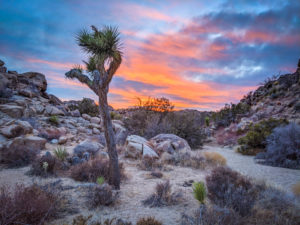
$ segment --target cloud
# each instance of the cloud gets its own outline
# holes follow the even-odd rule
[[[22,72],[33,69],[46,74],[50,92],[64,99],[88,97],[97,98],[89,89],[79,82],[65,79],[63,74],[75,64],[80,64],[87,56],[82,53],[74,40],[74,35],[81,28],[94,24],[98,26],[105,24],[119,24],[124,44],[124,60],[111,84],[109,96],[110,103],[116,108],[126,107],[135,104],[136,97],[168,97],[178,108],[217,109],[227,102],[236,102],[247,92],[256,88],[257,84],[268,76],[279,73],[293,72],[300,53],[300,5],[299,1],[268,0],[264,1],[231,1],[219,0],[203,4],[198,1],[183,2],[179,1],[156,2],[150,1],[111,1],[103,3],[88,0],[83,3],[79,1],[62,1],[55,0],[45,3],[35,0],[28,4],[25,0],[21,0],[13,6],[5,1],[0,10],[0,44],[0,56],[9,66]],[[53,8],[57,9],[57,14],[53,13]]]

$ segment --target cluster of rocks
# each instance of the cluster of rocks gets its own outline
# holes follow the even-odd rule
[[[159,134],[148,141],[144,138],[136,135],[131,135],[127,137],[125,145],[125,156],[131,158],[151,157],[158,158],[163,155],[170,155],[175,154],[179,152],[185,152],[192,151],[187,141],[173,134]]]
[[[78,110],[74,110],[70,107],[70,102],[63,102],[55,96],[47,93],[47,81],[43,74],[34,72],[30,72],[19,74],[15,71],[9,71],[5,66],[4,62],[0,60],[0,151],[3,149],[10,149],[17,145],[21,145],[25,148],[33,148],[39,150],[48,149],[46,143],[52,145],[61,144],[72,146],[76,146],[73,151],[76,162],[95,154],[96,150],[103,152],[105,144],[104,131],[100,117],[96,116],[92,117],[87,114],[81,114]],[[128,133],[121,121],[114,120],[113,123],[117,144],[121,145],[125,143]],[[56,122],[51,121],[51,116]]]
[[[105,146],[106,146],[104,131],[101,118],[97,116],[91,116],[87,114],[82,114],[73,107],[79,102],[73,101],[63,102],[55,96],[47,93],[47,82],[45,76],[39,73],[31,72],[20,74],[14,71],[12,72],[4,68],[4,63],[0,60],[0,78],[1,82],[0,91],[0,151],[3,149],[12,149],[21,146],[25,149],[44,150],[53,150],[57,144],[62,145],[69,146],[68,151],[70,154],[68,161],[72,164],[78,164],[88,160],[93,156],[99,155],[108,158]],[[183,139],[173,134],[160,134],[148,140],[142,137],[135,135],[128,136],[128,132],[121,120],[112,120],[117,145],[124,146],[124,156],[131,158],[151,157],[158,158],[165,154],[171,155],[183,151],[190,151],[191,149],[187,142]]]

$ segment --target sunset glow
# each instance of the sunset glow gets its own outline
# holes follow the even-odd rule
[[[259,83],[269,76],[293,72],[300,55],[300,2],[295,0],[287,1],[227,1],[223,0],[213,1],[149,1],[58,1],[19,0],[16,4],[9,1],[2,1],[0,5],[0,59],[6,62],[8,68],[20,72],[34,71],[44,73],[48,81],[48,92],[66,100],[87,97],[97,100],[97,96],[85,86],[75,81],[65,79],[64,75],[74,64],[83,64],[81,60],[87,57],[77,45],[74,37],[79,30],[94,25],[100,27],[104,25],[118,25],[122,35],[124,59],[110,86],[109,103],[115,108],[122,108],[134,105],[137,97],[165,97],[175,104],[176,109],[190,108],[202,110],[216,110],[228,103],[237,101],[248,92],[256,88]]]

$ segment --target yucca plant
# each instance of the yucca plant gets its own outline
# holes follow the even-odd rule
[[[96,181],[98,183],[96,184],[102,185],[105,181],[104,177],[100,176],[102,177],[98,177]]]
[[[68,155],[68,153],[66,149],[64,147],[58,146],[54,151],[54,153],[56,157],[57,158],[62,161],[64,161]]]
[[[205,199],[207,194],[206,192],[206,188],[204,182],[196,182],[194,183],[193,184],[193,192],[195,199],[196,199],[202,204],[206,203],[205,202]]]
[[[115,73],[119,67],[122,61],[122,55],[120,37],[119,39],[120,34],[117,27],[105,26],[99,31],[95,26],[91,26],[93,32],[88,32],[86,29],[79,32],[76,38],[79,46],[89,55],[88,61],[84,62],[86,66],[86,70],[87,74],[83,74],[83,70],[77,66],[65,74],[66,77],[72,79],[76,79],[90,88],[99,98],[100,113],[102,117],[103,125],[105,129],[105,134],[109,158],[110,168],[110,176],[109,183],[113,185],[116,189],[120,189],[120,173],[115,138],[108,106],[107,96],[109,88],[109,85]]]

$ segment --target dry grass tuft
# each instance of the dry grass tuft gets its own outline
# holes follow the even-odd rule
[[[145,200],[143,202],[144,205],[152,207],[158,207],[172,205],[176,204],[180,201],[182,197],[181,193],[178,192],[178,193],[171,192],[171,186],[169,181],[168,180],[162,183],[158,183],[156,186],[155,193],[154,193]]]
[[[148,218],[143,218],[139,219],[137,223],[135,224],[138,225],[161,225],[163,224],[159,221],[158,221],[153,217],[146,217]]]
[[[225,166],[227,162],[225,158],[221,155],[219,153],[213,152],[204,152],[204,156],[206,159],[207,163],[215,166]]]
[[[300,197],[300,181],[298,182],[294,185],[293,184],[292,190],[295,195]]]

